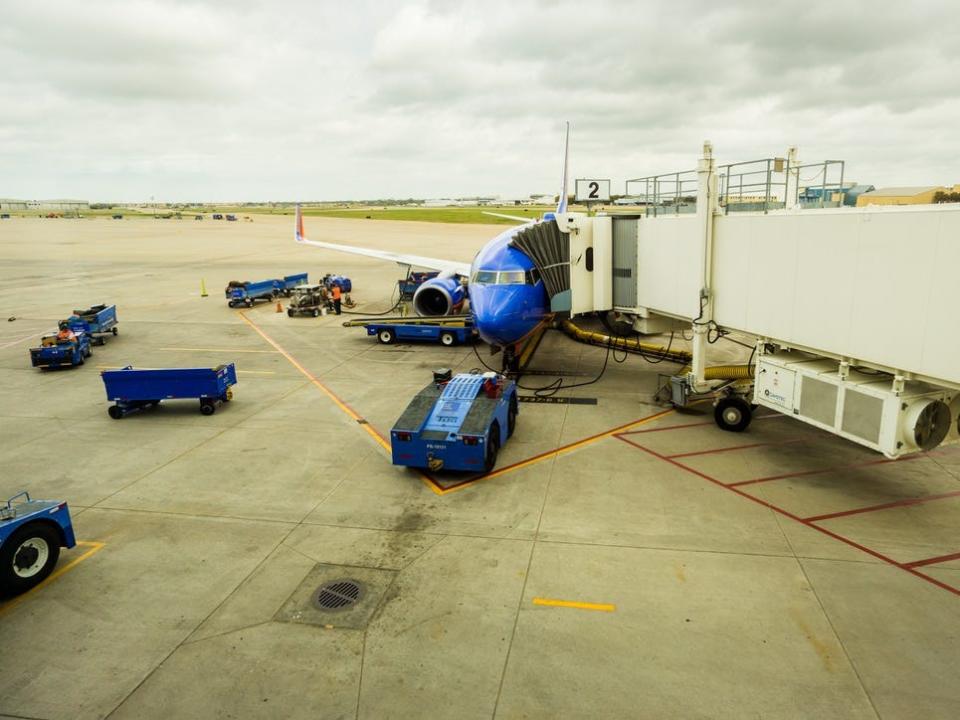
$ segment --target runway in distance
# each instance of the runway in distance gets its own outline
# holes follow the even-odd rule
[[[496,214],[524,222],[499,234],[483,246],[469,265],[459,262],[310,240],[305,236],[300,205],[296,206],[295,237],[297,243],[391,261],[404,265],[440,271],[439,276],[424,283],[419,287],[413,299],[414,310],[421,316],[440,316],[459,312],[465,299],[469,299],[469,310],[481,339],[491,346],[505,348],[520,342],[543,322],[550,309],[550,302],[545,285],[532,259],[510,243],[518,233],[539,223],[550,222],[567,211],[568,160],[569,154],[569,123],[567,123],[561,187],[556,213],[547,213],[540,219],[527,222],[522,218]]]

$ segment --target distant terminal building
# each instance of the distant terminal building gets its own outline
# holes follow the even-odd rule
[[[921,186],[880,188],[861,194],[857,199],[857,207],[872,205],[902,205],[929,204],[933,203],[938,192],[948,193],[955,192],[960,192],[960,185],[954,185],[952,189],[944,186]]]
[[[841,204],[845,206],[856,206],[859,197],[864,194],[876,190],[873,185],[850,183],[845,183],[841,185],[825,185],[811,186],[803,188],[798,196],[798,202],[803,206],[837,206]]]
[[[7,212],[40,212],[44,211],[73,212],[78,212],[82,210],[89,210],[89,202],[84,200],[61,199],[45,200],[34,200],[0,199],[0,210]]]

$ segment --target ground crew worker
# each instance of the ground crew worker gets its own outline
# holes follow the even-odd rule
[[[57,335],[57,341],[60,342],[74,340],[75,336],[74,332],[70,328],[67,322],[61,321],[59,324],[59,331]]]
[[[341,287],[337,284],[333,284],[331,290],[331,294],[333,301],[335,314],[340,316],[341,312]]]

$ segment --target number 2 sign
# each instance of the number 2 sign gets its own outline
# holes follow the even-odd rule
[[[610,200],[610,179],[576,179],[576,187],[575,200],[578,202],[598,202]]]

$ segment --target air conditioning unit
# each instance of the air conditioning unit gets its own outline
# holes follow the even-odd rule
[[[960,395],[956,391],[908,380],[900,393],[893,391],[893,378],[890,374],[850,370],[846,378],[841,378],[839,362],[793,351],[781,351],[760,356],[755,369],[754,403],[783,413],[880,452],[891,458],[919,451],[930,450],[944,442],[956,442],[960,437]]]

